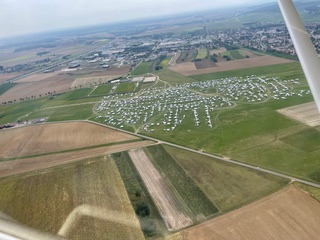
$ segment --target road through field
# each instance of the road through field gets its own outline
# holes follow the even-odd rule
[[[142,149],[136,149],[134,150],[130,150],[129,154],[132,160],[143,180],[159,211],[169,231],[174,231],[188,226],[193,223],[191,219],[179,210],[178,203],[176,202],[172,193],[166,184],[164,180],[157,170],[152,164],[148,157]]]
[[[107,126],[107,127],[126,133],[131,134],[138,137],[158,142],[160,144],[164,144],[185,150],[204,155],[226,162],[233,164],[256,170],[257,171],[263,172],[278,176],[298,182],[311,186],[318,188],[320,188],[320,184],[295,177],[289,175],[266,169],[255,166],[241,162],[231,159],[219,156],[201,151],[186,147],[168,142],[158,139],[146,136],[141,134],[135,133],[109,126]],[[107,125],[101,124],[102,126],[106,126]]]

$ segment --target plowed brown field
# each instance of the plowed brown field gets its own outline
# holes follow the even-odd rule
[[[98,145],[137,139],[139,138],[91,123],[79,122],[71,122],[69,123],[64,123],[46,124],[6,130],[2,130],[0,133],[0,156],[5,158],[30,155],[39,154],[48,152],[52,152]]]
[[[290,186],[282,190],[256,202],[212,220],[186,230],[182,234],[184,240],[199,239],[204,240],[208,239],[213,240],[243,240],[241,239],[251,240],[315,240],[319,239],[320,233],[320,203],[314,199],[309,195],[296,187]]]

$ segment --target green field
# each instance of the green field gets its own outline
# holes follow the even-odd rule
[[[120,175],[113,160],[105,157],[99,157],[72,164],[65,165],[49,169],[14,176],[0,179],[0,209],[14,219],[21,223],[33,228],[54,234],[61,228],[68,216],[76,207],[89,208],[95,208],[102,212],[110,214],[110,221],[101,220],[95,217],[78,214],[77,224],[73,226],[74,228],[67,237],[71,239],[106,239],[106,237],[112,239],[143,239],[143,235],[135,218],[133,210]],[[127,219],[132,222],[132,227],[124,225],[115,220],[121,214],[125,215]]]
[[[289,181],[285,179],[245,168],[217,160],[207,156],[194,153],[180,149],[168,146],[165,146],[165,148],[186,172],[188,176],[190,176],[208,197],[211,201],[216,203],[216,204],[223,212],[232,210],[262,197],[275,191],[286,185]]]
[[[146,74],[152,72],[153,72],[153,68],[154,62],[150,61],[151,62],[143,62],[139,63],[136,67],[131,73],[133,75],[141,75]]]
[[[231,52],[230,50],[231,57],[235,59],[244,59],[245,57],[242,52],[243,51],[237,50],[232,50]]]
[[[142,206],[146,206],[149,210],[149,214],[136,214],[139,219],[141,227],[146,237],[149,237],[165,235],[167,233],[167,229],[156,207],[139,174],[133,164],[128,152],[121,152],[119,153],[112,154],[113,159],[114,159],[122,178],[129,197],[134,209],[137,210]]]
[[[136,84],[135,82],[129,82],[125,83],[120,83],[118,87],[115,89],[114,93],[124,93],[133,92],[135,90]]]
[[[114,86],[114,84],[102,84],[104,85],[99,85],[90,95],[90,96],[99,95],[104,95],[102,94],[106,95],[109,94],[111,90]]]
[[[243,76],[254,75],[271,77],[276,76],[274,77],[279,77],[281,79],[285,79],[296,78],[305,79],[301,66],[299,62],[293,62],[291,63],[281,64],[268,66],[258,67],[245,69],[235,70],[223,72],[212,73],[200,75],[195,75],[191,77],[195,80],[201,80],[201,81],[205,80],[223,78],[231,77],[235,76],[239,77]]]
[[[169,65],[169,63],[172,57],[170,56],[168,57],[167,57],[163,60],[162,60],[160,64],[162,67],[163,68],[167,68]]]
[[[184,76],[178,73],[172,71],[168,69],[163,69],[159,71],[157,71],[157,75],[161,78],[160,79],[165,81],[169,83],[169,84],[176,83],[181,83],[192,82],[195,80],[189,77]]]
[[[92,110],[95,104],[96,103],[91,103],[87,104],[70,106],[66,106],[56,107],[45,109],[40,109],[36,110],[31,113],[26,117],[22,118],[22,120],[27,119],[34,119],[38,118],[49,117],[48,121],[54,121],[75,120],[80,120],[89,119],[93,114]]]
[[[320,132],[313,128],[308,128],[301,131],[291,135],[285,137],[280,139],[282,141],[294,147],[306,152],[311,152],[315,151],[320,150],[320,144],[319,146],[320,138]]]
[[[1,106],[0,111],[0,124],[5,124],[17,121],[17,120],[36,109],[40,108],[48,99],[46,98],[40,98],[42,99],[29,100],[27,101],[14,104],[11,105]]]
[[[1,84],[0,87],[0,95],[1,95],[7,91],[15,86],[17,84],[9,83],[4,83],[6,84]]]
[[[157,145],[151,146],[145,148],[148,155],[159,172],[165,174],[167,183],[169,187],[170,187],[176,190],[189,209],[184,209],[185,213],[191,210],[191,215],[189,212],[189,216],[195,221],[198,220],[202,220],[202,216],[206,217],[214,214],[218,212],[218,208],[214,205],[194,182],[183,170],[172,157],[163,147],[162,145]]]
[[[208,50],[205,48],[200,48],[202,49],[198,49],[198,53],[197,54],[196,59],[204,59],[208,57]]]

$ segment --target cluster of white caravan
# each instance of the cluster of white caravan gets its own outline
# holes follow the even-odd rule
[[[152,132],[156,130],[173,131],[188,118],[193,118],[194,126],[200,127],[201,126],[213,127],[212,119],[215,109],[228,108],[234,106],[238,103],[257,103],[265,101],[271,98],[275,100],[284,100],[291,96],[295,95],[302,96],[306,94],[310,94],[310,90],[294,90],[294,85],[299,85],[299,79],[293,79],[281,81],[277,78],[258,77],[253,76],[227,78],[205,81],[201,81],[182,84],[178,84],[174,87],[166,88],[151,88],[145,89],[138,93],[110,95],[105,97],[95,110],[100,115],[96,118],[109,125],[122,128],[126,125],[141,129],[148,132]]]

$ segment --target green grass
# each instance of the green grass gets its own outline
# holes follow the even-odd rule
[[[293,63],[288,63],[275,65],[258,67],[252,68],[235,70],[223,72],[212,73],[199,75],[195,75],[191,77],[195,80],[202,80],[200,81],[221,78],[233,77],[235,76],[239,77],[251,75],[256,75],[260,76],[262,75],[270,77],[274,77],[272,76],[278,77],[281,79],[288,79],[294,77],[294,78],[298,77],[302,79],[302,80],[305,79],[301,66],[299,62],[291,62]]]
[[[116,211],[126,215],[129,220],[134,220],[134,213],[124,187],[121,177],[113,160],[102,157],[98,157],[75,163],[44,170],[22,174],[0,179],[0,209],[7,214],[19,222],[33,228],[49,233],[56,234],[74,208],[83,205],[87,205],[99,208],[102,211]],[[143,239],[143,235],[139,229],[110,221],[104,221],[91,217],[87,217],[80,220],[68,238],[74,239],[106,239],[106,237],[113,239],[127,239],[132,238]]]
[[[101,95],[105,94],[105,95],[109,94],[111,90],[114,86],[114,84],[102,84],[104,85],[100,85],[89,95],[92,96],[97,95]]]
[[[139,174],[134,166],[128,152],[122,152],[118,153],[112,154],[113,159],[114,159],[122,178],[129,197],[134,209],[137,209],[138,205],[145,204],[150,208],[150,215],[145,217],[140,217],[140,224],[144,232],[146,237],[151,237],[165,235],[167,231],[165,224],[159,212],[150,195]],[[147,221],[150,224],[146,225]]]
[[[150,61],[151,62],[143,62],[139,63],[136,67],[131,73],[133,75],[141,75],[146,74],[152,72],[153,72],[153,68],[154,62]]]
[[[15,86],[17,84],[8,83],[4,83],[6,84],[1,84],[0,87],[0,95],[1,95],[7,91]]]
[[[172,157],[163,147],[162,145],[156,145],[154,146],[150,146],[145,148],[149,156],[152,160],[156,168],[165,175],[169,186],[173,187],[179,194],[189,208],[192,212],[193,216],[190,216],[196,221],[201,215],[206,217],[214,214],[219,211],[215,205],[208,198],[194,182],[183,170]]]
[[[208,50],[205,48],[200,48],[202,49],[198,49],[198,53],[197,54],[196,59],[203,59],[207,58],[208,54]]]
[[[320,132],[313,128],[308,128],[299,132],[285,137],[280,139],[282,141],[292,146],[302,150],[306,152],[312,152],[318,150],[320,150],[320,143],[319,145],[320,139]]]
[[[120,83],[118,87],[116,88],[114,93],[122,93],[133,92],[135,88],[136,84],[135,82],[130,82],[126,83]]]
[[[162,68],[167,68],[169,65],[169,63],[172,57],[170,56],[168,57],[166,57],[163,61],[162,60],[160,64]]]
[[[2,106],[0,108],[0,124],[4,124],[14,122],[18,120],[20,118],[41,107],[48,99],[46,98],[42,98],[40,99],[30,100],[14,104]]]
[[[189,77],[184,76],[178,73],[172,71],[168,69],[163,69],[159,71],[158,70],[157,74],[160,78],[162,80],[166,81],[170,84],[175,83],[183,83],[192,82],[195,80]]]
[[[223,212],[232,210],[262,197],[277,190],[287,184],[289,181],[285,179],[260,172],[231,164],[203,155],[198,154],[187,151],[169,146],[165,146],[165,148],[173,157],[202,190],[208,197],[211,201],[216,203],[216,204]]]
[[[88,95],[92,90],[92,88],[82,88],[84,89],[73,90],[69,92],[65,93],[62,94],[56,97],[56,99],[63,100],[72,100],[84,97],[87,97]]]
[[[90,103],[90,104],[79,105],[62,107],[58,107],[46,109],[40,109],[33,112],[26,118],[29,119],[33,119],[38,118],[49,117],[48,121],[52,122],[54,121],[75,120],[84,120],[89,118],[92,116],[93,112],[92,110],[95,104]]]

